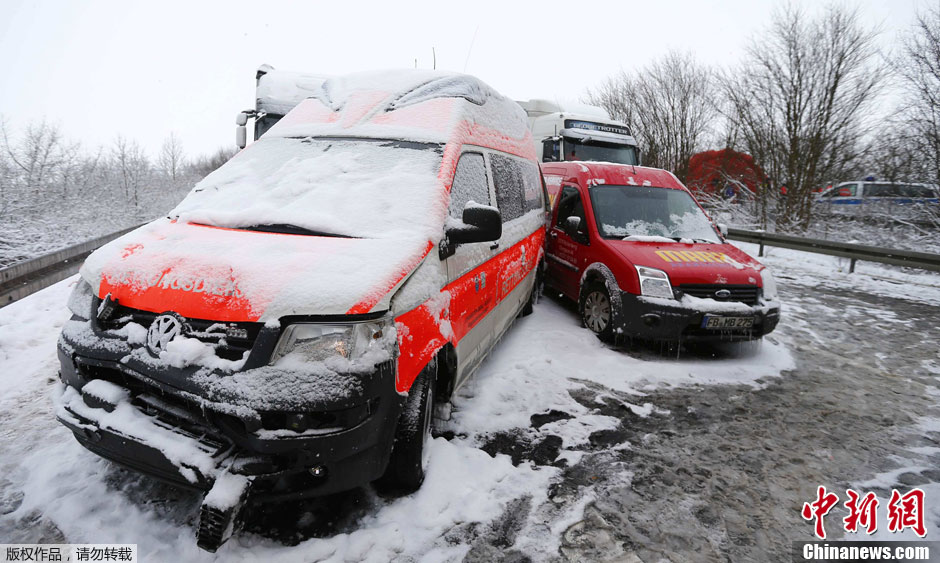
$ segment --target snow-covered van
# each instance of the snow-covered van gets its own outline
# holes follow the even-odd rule
[[[640,152],[636,141],[626,124],[612,119],[605,109],[595,106],[580,105],[572,109],[567,109],[552,101],[539,99],[517,102],[526,112],[533,137],[533,141],[539,160],[544,162],[565,161],[596,161],[635,165],[640,164]]]
[[[667,341],[757,339],[772,331],[778,324],[780,309],[774,278],[766,267],[726,241],[689,192],[672,173],[664,170],[596,162],[544,163],[542,169],[553,204],[547,247],[545,284],[578,303],[583,323],[603,340],[612,341],[621,337]]]
[[[85,447],[109,459],[175,484],[206,492],[198,523],[199,545],[214,551],[229,535],[241,504],[324,495],[381,480],[389,489],[412,490],[421,485],[426,467],[433,401],[444,400],[463,383],[518,316],[530,312],[545,241],[545,195],[523,110],[471,76],[421,71],[399,71],[332,77],[285,115],[260,138],[198,184],[171,213],[103,247],[87,258],[68,305],[72,313],[57,344],[63,385],[57,399],[57,416]]]

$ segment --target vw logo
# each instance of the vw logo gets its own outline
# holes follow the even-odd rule
[[[714,296],[717,298],[722,299],[726,299],[730,297],[731,297],[731,291],[730,291],[726,289],[721,289],[716,291],[715,290]]]
[[[151,324],[148,330],[146,344],[147,348],[153,355],[158,356],[162,351],[166,350],[168,343],[185,331],[185,327],[182,322],[177,316],[169,314],[157,316]]]

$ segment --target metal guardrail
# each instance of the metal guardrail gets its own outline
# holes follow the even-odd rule
[[[857,244],[806,238],[780,234],[736,229],[728,229],[728,239],[760,244],[759,256],[763,256],[764,246],[772,246],[847,258],[851,259],[849,273],[854,272],[856,261],[861,260],[923,269],[940,272],[940,254],[901,250]]]
[[[66,278],[77,272],[84,260],[91,252],[109,242],[141,226],[138,225],[29,260],[18,263],[0,270],[0,307],[16,301]]]
[[[876,262],[918,268],[940,272],[940,255],[934,254],[807,238],[771,233],[738,229],[728,229],[728,239],[760,244],[759,256],[763,256],[764,246],[773,246],[847,258],[851,260],[849,272],[853,272],[857,260]],[[0,307],[18,300],[70,276],[77,272],[85,258],[97,248],[141,226],[138,225],[5,268],[0,269]]]

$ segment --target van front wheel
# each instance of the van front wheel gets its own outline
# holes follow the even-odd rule
[[[581,308],[582,320],[585,326],[597,335],[599,339],[605,342],[613,342],[613,307],[606,286],[598,282],[590,282],[582,293]]]
[[[436,359],[431,361],[419,375],[413,383],[398,421],[391,456],[384,474],[376,483],[380,488],[390,492],[409,493],[418,489],[422,485],[429,460],[429,444],[431,435],[434,395],[434,376],[437,371]]]

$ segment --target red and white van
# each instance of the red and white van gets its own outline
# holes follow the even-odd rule
[[[58,342],[61,388],[56,414],[86,448],[107,458],[178,485],[207,491],[199,522],[199,545],[213,551],[227,538],[240,504],[322,495],[353,488],[381,478],[391,487],[414,490],[423,480],[433,400],[445,399],[469,376],[518,315],[530,312],[545,241],[546,198],[523,109],[471,76],[405,70],[331,78],[256,141],[200,183],[171,213],[101,248],[87,259],[69,304],[72,314]]]
[[[665,170],[595,162],[543,163],[542,169],[552,205],[551,225],[548,232],[546,284],[578,303],[584,324],[604,340],[613,340],[618,336],[655,340],[747,340],[759,338],[776,328],[780,309],[774,278],[766,267],[726,241],[688,191],[673,174]]]

